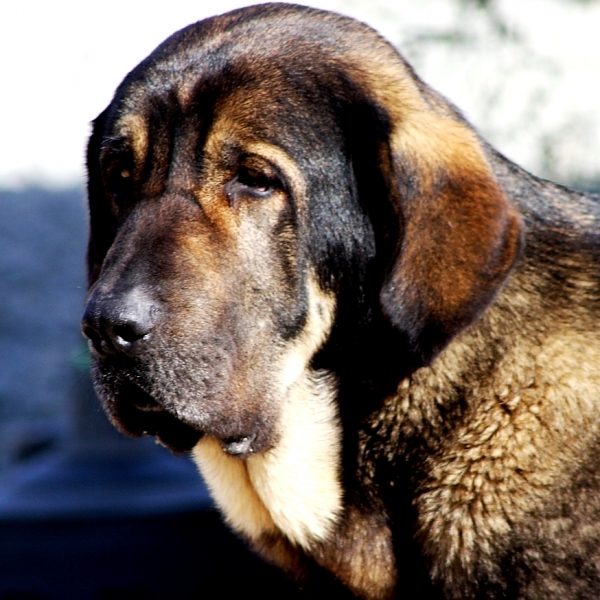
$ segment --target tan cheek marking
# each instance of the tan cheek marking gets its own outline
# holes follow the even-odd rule
[[[306,325],[301,335],[294,341],[283,355],[279,369],[281,374],[280,381],[283,394],[287,393],[288,388],[295,383],[301,375],[303,371],[307,370],[311,359],[324,343],[329,335],[335,318],[336,302],[334,296],[321,291],[314,275],[309,275],[308,280],[309,311]]]
[[[194,273],[196,285],[203,283],[209,286],[211,296],[225,298],[227,290],[223,282],[223,271],[228,269],[227,261],[235,248],[227,235],[223,235],[222,231],[207,228],[204,223],[182,226],[182,231],[175,233],[176,243],[179,251],[178,258],[181,262],[182,276],[189,276]]]

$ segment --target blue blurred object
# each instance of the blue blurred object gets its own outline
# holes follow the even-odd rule
[[[71,403],[72,427],[69,435],[58,448],[41,454],[10,469],[0,482],[0,520],[20,518],[94,518],[102,516],[144,516],[194,510],[207,510],[211,505],[210,497],[195,467],[187,457],[176,457],[150,439],[134,440],[121,434],[108,422],[93,391],[89,376],[81,372]]]
[[[92,388],[87,355],[78,327],[84,295],[85,213],[83,195],[78,189],[61,192],[32,189],[21,192],[0,191],[0,447],[0,560],[0,600],[186,600],[194,598],[235,598],[258,591],[262,599],[295,598],[295,592],[281,573],[258,560],[221,523],[198,472],[188,457],[176,457],[150,439],[135,440],[121,435],[109,423]]]

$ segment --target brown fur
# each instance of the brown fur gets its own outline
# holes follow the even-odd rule
[[[600,593],[599,409],[600,397],[600,210],[597,199],[533,178],[490,148],[448,102],[421,82],[393,48],[366,26],[337,15],[291,5],[270,4],[243,9],[193,25],[174,35],[128,76],[95,124],[88,150],[90,215],[89,297],[82,328],[91,341],[95,385],[114,424],[127,433],[155,435],[175,451],[191,450],[226,520],[264,556],[284,568],[315,598],[596,598]]]

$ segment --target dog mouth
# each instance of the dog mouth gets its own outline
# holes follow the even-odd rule
[[[145,435],[153,436],[163,445],[176,454],[188,453],[206,433],[215,434],[193,424],[184,421],[161,405],[157,400],[138,385],[126,379],[122,383],[119,393],[115,396],[115,400],[106,407],[112,421],[122,432],[137,437]],[[255,453],[255,445],[258,437],[256,433],[244,433],[237,435],[216,435],[224,452],[238,458],[244,458]]]
[[[137,385],[127,380],[122,383],[118,393],[105,406],[110,418],[118,429],[127,434],[137,437],[145,435],[153,436],[163,445],[176,454],[182,454],[190,451],[197,443],[204,434],[201,430],[188,423],[184,422],[167,410],[147,392]]]

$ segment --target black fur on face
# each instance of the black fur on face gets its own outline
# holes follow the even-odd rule
[[[495,292],[511,264],[516,242],[509,208],[506,234],[494,215],[506,209],[495,186],[482,178],[466,189],[480,190],[490,207],[455,217],[491,239],[489,257],[481,243],[470,249],[444,232],[424,242],[421,253],[430,263],[403,250],[418,219],[413,213],[425,193],[424,180],[455,209],[454,193],[468,199],[460,164],[455,175],[440,171],[423,178],[418,164],[397,145],[398,129],[381,93],[370,88],[369,73],[341,54],[351,34],[364,33],[357,24],[342,19],[333,29],[310,11],[267,4],[205,21],[176,33],[127,76],[108,108],[96,120],[88,149],[89,195],[91,220],[88,258],[90,293],[83,329],[92,342],[96,383],[115,424],[130,432],[162,435],[159,423],[176,420],[187,426],[183,450],[205,431],[224,440],[251,439],[251,452],[271,446],[285,368],[282,362],[305,332],[311,296],[327,294],[334,296],[335,318],[312,362],[368,387],[392,386],[398,375],[431,360]],[[460,268],[472,260],[475,274],[452,279],[451,244],[460,243]],[[432,265],[436,275],[426,284],[415,284]],[[375,384],[379,372],[390,380]]]
[[[197,23],[173,35],[126,77],[109,106],[95,121],[87,155],[90,232],[88,252],[89,294],[81,326],[91,345],[94,383],[115,426],[133,435],[152,434],[177,453],[190,450],[227,522],[265,555],[300,579],[314,575],[320,597],[340,597],[340,586],[356,597],[383,600],[399,597],[562,597],[598,595],[597,451],[598,345],[598,199],[536,179],[494,152],[447,101],[420,81],[396,51],[369,27],[342,16],[288,4],[267,4],[243,9]],[[590,566],[584,577],[575,562]],[[325,589],[335,579],[335,593]]]
[[[115,425],[130,433],[156,435],[173,450],[186,451],[206,432],[218,437],[225,446],[255,453],[272,445],[279,400],[278,363],[305,329],[311,285],[321,293],[350,298],[339,303],[336,323],[349,320],[360,326],[372,321],[378,290],[369,283],[381,284],[384,269],[375,259],[378,245],[389,255],[395,250],[397,231],[385,184],[377,165],[377,149],[386,132],[385,113],[367,101],[339,72],[295,72],[297,65],[281,56],[266,56],[260,77],[254,76],[245,58],[235,57],[236,49],[222,48],[215,62],[209,61],[201,44],[194,49],[193,64],[200,65],[190,82],[176,57],[160,49],[127,77],[108,109],[96,120],[88,151],[91,233],[88,254],[90,289],[83,330],[92,342],[94,382]],[[339,353],[355,357],[359,340],[335,333],[332,340],[339,369],[344,367]],[[389,223],[375,230],[374,222],[387,219]]]

